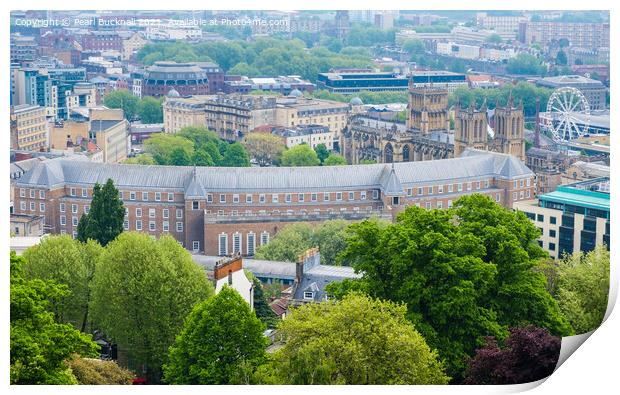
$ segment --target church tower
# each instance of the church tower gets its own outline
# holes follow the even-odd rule
[[[517,157],[522,161],[525,161],[524,119],[523,106],[522,100],[518,106],[514,106],[512,95],[510,93],[507,105],[503,108],[496,106],[494,117],[494,128],[495,134],[493,147],[495,151],[513,155]]]
[[[434,131],[445,131],[449,130],[448,104],[448,93],[445,89],[429,87],[414,87],[412,78],[409,81],[409,101],[408,106],[407,129],[416,132],[427,135]]]
[[[454,147],[454,157],[460,156],[467,147],[483,150],[488,150],[487,115],[487,106],[485,101],[480,110],[476,110],[473,101],[468,109],[461,109],[460,103],[456,103],[455,108],[455,124]]]

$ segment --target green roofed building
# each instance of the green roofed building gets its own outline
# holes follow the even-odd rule
[[[610,240],[610,177],[604,177],[560,186],[554,191],[540,196],[534,200],[517,202],[512,206],[516,210],[521,211],[537,225],[541,231],[539,242],[554,258],[560,258],[563,254],[578,251],[586,252],[592,250],[596,245],[605,244],[609,250]]]

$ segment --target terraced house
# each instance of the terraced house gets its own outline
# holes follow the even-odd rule
[[[468,149],[460,157],[433,161],[323,167],[230,168],[151,166],[95,163],[76,159],[59,158],[41,162],[25,173],[15,184],[15,213],[20,214],[37,214],[45,217],[46,230],[50,233],[75,235],[80,216],[88,212],[94,185],[112,178],[126,207],[124,229],[145,232],[156,237],[162,234],[170,234],[188,249],[197,253],[223,256],[240,251],[244,256],[253,256],[257,247],[268,242],[283,226],[300,221],[315,223],[330,219],[360,220],[373,216],[391,219],[407,206],[415,205],[428,209],[450,207],[460,196],[475,193],[485,194],[509,209],[516,202],[533,198],[535,189],[533,172],[512,155]]]

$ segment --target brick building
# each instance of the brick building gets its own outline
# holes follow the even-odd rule
[[[292,167],[238,168],[149,166],[95,163],[74,158],[58,158],[39,163],[17,180],[14,187],[15,210],[17,214],[43,215],[50,233],[75,235],[80,216],[88,212],[94,185],[111,179],[119,190],[126,209],[125,230],[145,232],[154,236],[170,234],[189,250],[220,256],[240,252],[245,256],[253,256],[257,246],[267,243],[284,225],[299,222],[318,223],[328,219],[362,220],[373,215],[389,219],[411,204],[426,208],[447,208],[462,195],[480,193],[509,208],[517,201],[532,199],[535,191],[534,174],[515,157],[509,155],[468,149],[458,158],[421,162],[323,167]]]

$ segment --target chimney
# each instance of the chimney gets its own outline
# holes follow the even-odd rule
[[[216,262],[214,269],[214,277],[215,281],[217,281],[228,276],[229,274],[243,269],[242,257],[241,257],[240,253],[236,253],[236,254],[230,257],[226,257]]]
[[[320,255],[318,246],[307,250],[303,253],[298,256],[296,264],[296,282],[300,283],[304,273],[320,264]]]

